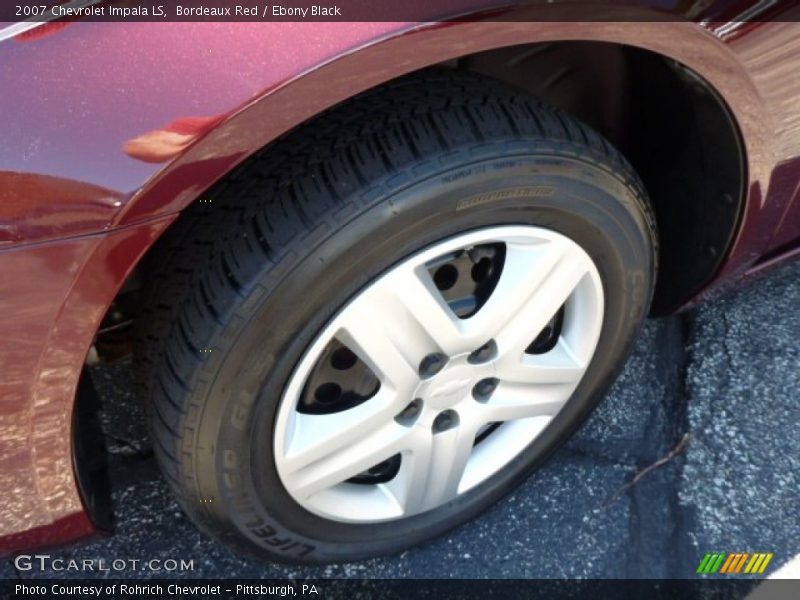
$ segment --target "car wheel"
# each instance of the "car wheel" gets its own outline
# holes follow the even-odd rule
[[[275,561],[340,562],[396,552],[429,539],[477,515],[525,479],[583,421],[620,369],[649,305],[656,268],[656,239],[653,215],[640,182],[624,159],[599,135],[572,118],[496,81],[457,72],[430,71],[407,77],[346,102],[265,149],[219,185],[161,243],[144,300],[139,348],[157,458],[184,509],[202,528],[232,546]]]

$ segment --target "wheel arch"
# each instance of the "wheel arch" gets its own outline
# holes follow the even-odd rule
[[[182,211],[253,153],[330,108],[356,94],[413,71],[437,64],[458,64],[480,71],[482,59],[489,55],[546,45],[607,47],[626,53],[626,88],[622,98],[605,98],[606,103],[637,104],[637,128],[656,127],[661,135],[673,135],[672,145],[655,154],[642,136],[629,136],[583,114],[577,113],[619,146],[639,171],[654,198],[664,239],[659,283],[653,306],[654,314],[668,314],[692,299],[717,274],[737,236],[748,199],[747,180],[767,180],[769,151],[763,114],[753,109],[763,103],[748,73],[725,44],[695,24],[682,22],[636,23],[500,23],[439,24],[412,29],[348,53],[298,76],[258,98],[219,123],[151,179],[128,201],[113,223],[121,227],[164,214]],[[672,111],[667,118],[653,110],[654,84],[694,112],[691,118],[684,116],[682,128],[675,128],[670,119],[682,117],[678,104],[661,103]],[[679,142],[695,154],[672,165],[672,183],[653,159],[679,149]],[[676,196],[675,177],[691,183],[691,193]],[[654,65],[660,75],[652,78]]]

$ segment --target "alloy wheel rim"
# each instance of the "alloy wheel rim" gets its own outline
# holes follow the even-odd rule
[[[604,300],[601,278],[593,261],[578,244],[558,232],[534,226],[495,226],[467,232],[437,243],[397,264],[358,293],[322,330],[299,361],[282,395],[275,423],[274,450],[277,471],[283,485],[296,502],[314,514],[340,522],[373,523],[411,516],[441,507],[489,479],[523,451],[547,428],[578,386],[594,354],[602,327]],[[453,289],[468,290],[457,297],[447,293]]]

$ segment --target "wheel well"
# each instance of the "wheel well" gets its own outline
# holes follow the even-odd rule
[[[601,42],[560,42],[514,46],[466,56],[444,65],[485,74],[511,83],[581,119],[611,141],[624,154],[639,173],[654,204],[660,237],[660,268],[651,313],[660,316],[678,308],[715,275],[734,236],[744,200],[745,173],[740,134],[726,106],[709,85],[680,64],[647,50]],[[135,316],[136,292],[143,285],[143,259],[129,278],[105,317],[95,348],[104,360],[129,352],[127,316]],[[145,257],[156,262],[172,244],[179,243],[182,227],[205,207],[197,204],[184,212]],[[105,330],[120,338],[109,338]],[[78,399],[79,408],[88,401]]]
[[[683,65],[649,50],[607,42],[561,41],[510,46],[469,55],[442,63],[443,67],[467,70],[505,81],[577,117],[605,136],[626,156],[641,177],[654,206],[660,239],[658,278],[650,313],[655,317],[671,313],[687,302],[716,274],[732,242],[744,203],[745,164],[739,131],[725,103],[707,83]],[[192,217],[197,207],[189,206],[148,254],[158,254],[181,229],[177,224]],[[280,138],[292,135],[290,130]]]
[[[659,272],[651,313],[656,316],[672,312],[689,300],[717,271],[733,239],[744,199],[744,162],[739,133],[725,104],[703,80],[676,62],[646,50],[612,43],[576,41],[534,44],[498,49],[461,58],[454,66],[482,73],[514,84],[576,116],[604,135],[627,157],[642,178],[655,208],[660,238]]]

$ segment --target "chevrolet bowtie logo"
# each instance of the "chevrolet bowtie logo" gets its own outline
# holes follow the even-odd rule
[[[433,398],[446,398],[456,393],[465,389],[471,381],[470,377],[469,378],[458,379],[446,382],[435,388],[430,397]]]

